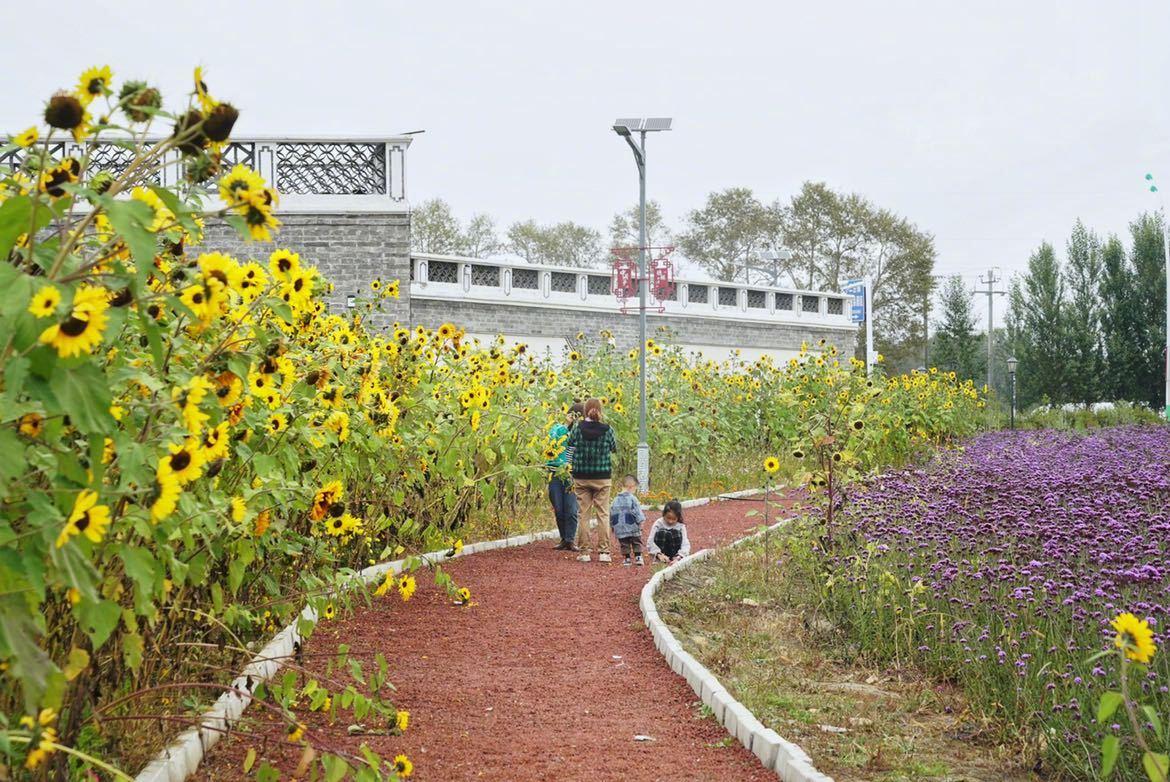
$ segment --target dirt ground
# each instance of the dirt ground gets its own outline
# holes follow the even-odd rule
[[[356,649],[382,650],[390,662],[390,678],[398,691],[397,705],[411,712],[411,726],[403,736],[348,737],[345,724],[329,725],[317,714],[303,717],[308,726],[355,750],[363,740],[386,758],[404,752],[414,763],[413,781],[502,780],[745,781],[776,779],[702,711],[694,694],[657,653],[638,609],[638,595],[654,568],[581,563],[545,542],[465,557],[444,566],[459,584],[471,588],[475,605],[461,608],[419,576],[419,591],[408,603],[389,597],[347,619],[321,626],[305,652],[332,651],[340,638]],[[250,724],[253,735],[227,737],[215,747],[195,778],[206,782],[243,779],[242,762],[250,747],[286,772],[294,768],[300,750],[284,741],[285,726],[261,721]],[[686,521],[694,550],[732,540],[759,523],[746,515],[758,502],[729,501],[687,510]],[[263,718],[255,707],[248,715]]]

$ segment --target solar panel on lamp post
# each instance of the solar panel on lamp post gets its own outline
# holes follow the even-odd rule
[[[761,254],[762,259],[771,262],[774,270],[779,262],[785,262],[792,259],[792,253],[787,247],[782,247],[779,251],[766,251]],[[777,286],[779,278],[779,273],[774,273],[771,282],[771,286]],[[747,268],[745,264],[745,283],[749,283]]]
[[[633,152],[639,175],[640,196],[639,201],[639,279],[638,284],[639,306],[639,355],[640,367],[639,442],[637,448],[637,477],[640,491],[645,494],[649,489],[649,450],[647,426],[646,381],[646,323],[647,273],[646,188],[646,133],[670,131],[672,123],[672,118],[620,118],[613,124],[613,130],[627,142]],[[639,133],[641,143],[635,143],[633,133]]]

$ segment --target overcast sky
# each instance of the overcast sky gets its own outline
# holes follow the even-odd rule
[[[1134,214],[1157,206],[1141,179],[1150,170],[1170,189],[1170,7],[1166,0],[1026,2],[734,2],[456,2],[103,3],[55,0],[53,17],[85,31],[65,37],[8,30],[0,128],[15,133],[36,118],[45,98],[91,63],[110,63],[117,78],[149,78],[175,100],[188,89],[191,67],[203,64],[212,93],[243,110],[236,134],[388,134],[425,128],[410,151],[408,193],[412,202],[443,196],[462,217],[484,210],[502,224],[530,217],[546,223],[570,218],[604,230],[613,212],[637,200],[637,176],[630,152],[609,127],[618,116],[672,116],[675,130],[651,137],[649,190],[674,226],[713,189],[748,185],[763,199],[789,198],[804,180],[822,180],[901,213],[937,238],[939,273],[963,273],[972,283],[989,265],[1017,271],[1041,239],[1062,245],[1077,216],[1102,233],[1123,232]]]

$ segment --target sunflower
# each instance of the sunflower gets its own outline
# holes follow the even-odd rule
[[[108,296],[105,288],[82,284],[75,293],[68,318],[45,329],[40,336],[40,343],[52,345],[61,357],[65,358],[91,352],[102,340],[102,335],[107,323]]]
[[[24,131],[12,137],[11,142],[22,148],[27,148],[35,144],[39,136],[36,126],[31,126]]]
[[[390,282],[386,287],[384,296],[388,298],[399,298],[399,282],[397,279]]]
[[[79,136],[84,136],[86,123],[88,116],[85,106],[78,97],[67,92],[62,91],[54,94],[47,103],[44,113],[44,118],[47,124],[55,128],[72,131],[76,141],[80,141]]]
[[[172,401],[179,407],[184,424],[190,434],[196,434],[202,430],[203,425],[209,418],[208,414],[202,412],[199,407],[208,392],[212,390],[212,383],[201,375],[193,376],[185,386],[177,386],[172,389]]]
[[[763,466],[764,470],[769,473],[775,473],[779,470],[780,464],[778,459],[772,455],[764,459]]]
[[[438,336],[442,340],[449,340],[454,336],[457,330],[455,326],[451,323],[447,322],[441,325],[437,331]]]
[[[241,267],[238,283],[238,290],[246,302],[251,302],[260,294],[268,282],[268,278],[263,268],[257,262],[250,262]]]
[[[323,519],[332,505],[340,501],[344,494],[342,482],[334,480],[326,484],[316,492],[310,514],[310,518],[315,521]]]
[[[211,462],[225,458],[229,455],[230,449],[229,424],[226,420],[213,427],[207,429],[201,442],[202,458],[205,463]]]
[[[229,173],[220,178],[218,185],[220,198],[227,204],[233,206],[241,202],[245,192],[261,192],[265,186],[264,180],[256,172],[241,164],[236,164]]]
[[[249,191],[241,193],[243,203],[237,208],[237,212],[242,216],[250,239],[256,241],[272,241],[272,230],[279,228],[282,222],[274,216],[272,210],[272,205],[275,201],[275,194],[270,190],[266,188],[258,193]]]
[[[216,104],[215,99],[209,94],[207,86],[203,78],[203,70],[201,66],[194,69],[194,93],[204,111],[210,111]]]
[[[241,496],[235,496],[230,499],[229,505],[230,511],[230,516],[233,522],[240,523],[245,520],[247,513],[247,505],[245,499]]]
[[[404,733],[408,728],[410,717],[410,713],[405,710],[397,710],[395,717],[395,726],[399,733]]]
[[[230,407],[239,401],[243,388],[243,383],[237,375],[230,371],[226,371],[215,376],[215,394],[219,403],[223,407]]]
[[[88,69],[82,73],[79,79],[76,93],[83,104],[88,106],[96,97],[110,93],[110,86],[112,79],[112,73],[109,66],[94,67]]]
[[[219,292],[225,292],[229,289],[239,291],[243,272],[238,262],[227,254],[216,252],[200,254],[196,260],[202,274],[204,285]]]
[[[302,723],[298,722],[290,726],[287,735],[287,740],[291,743],[299,743],[303,738],[307,727]]]
[[[859,431],[863,430],[865,425],[864,421],[860,420],[854,420],[851,425],[854,430]]]
[[[1119,615],[1110,623],[1117,633],[1114,643],[1116,647],[1124,652],[1125,656],[1130,660],[1144,664],[1148,664],[1157,650],[1153,638],[1153,632],[1146,621],[1138,618],[1131,613],[1126,612]]]
[[[43,430],[44,418],[38,413],[32,411],[21,416],[18,420],[18,428],[20,433],[30,438],[35,438],[39,436]]]
[[[180,294],[180,300],[195,316],[199,320],[203,322],[209,322],[214,316],[218,309],[213,302],[212,293],[203,284],[195,283],[184,288]]]
[[[66,195],[65,185],[76,184],[79,180],[81,169],[80,162],[75,158],[70,157],[63,160],[53,167],[42,170],[38,178],[38,187],[40,191],[46,193],[52,199],[57,199]]]
[[[160,481],[163,476],[172,476],[181,484],[187,484],[201,476],[204,462],[201,449],[196,441],[189,439],[181,444],[172,444],[168,446],[169,453],[159,461],[158,474]]]
[[[288,426],[287,416],[281,413],[275,413],[270,416],[267,423],[267,431],[271,434],[275,435],[284,431]]]
[[[96,492],[89,490],[82,490],[77,496],[70,516],[66,525],[56,539],[56,547],[61,548],[72,537],[83,534],[93,543],[100,543],[111,522],[109,507],[97,504],[98,496]]]
[[[413,765],[406,755],[401,754],[394,757],[394,766],[397,776],[401,778],[406,778],[412,775],[413,769]]]
[[[324,619],[331,620],[335,618],[336,612],[334,605],[331,602],[324,607],[323,614]]]
[[[165,474],[160,471],[156,476],[156,480],[149,497],[151,521],[157,523],[169,517],[174,511],[182,491],[182,486],[178,479],[172,474]]]
[[[275,280],[283,282],[290,282],[294,274],[298,272],[301,267],[299,254],[287,249],[279,249],[270,254],[269,261],[269,268]]]
[[[457,590],[456,595],[461,604],[466,605],[470,603],[471,599],[471,593],[469,588],[465,587],[462,587]]]
[[[414,593],[417,586],[415,578],[412,575],[403,573],[399,577],[397,583],[397,588],[403,601],[408,601]]]
[[[271,513],[267,508],[258,513],[255,520],[252,534],[256,537],[262,536],[269,526],[271,521]]]

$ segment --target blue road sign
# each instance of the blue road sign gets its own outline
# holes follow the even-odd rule
[[[866,320],[865,307],[865,286],[863,280],[847,280],[842,287],[842,292],[852,295],[852,299],[850,309],[851,322],[862,322]]]

